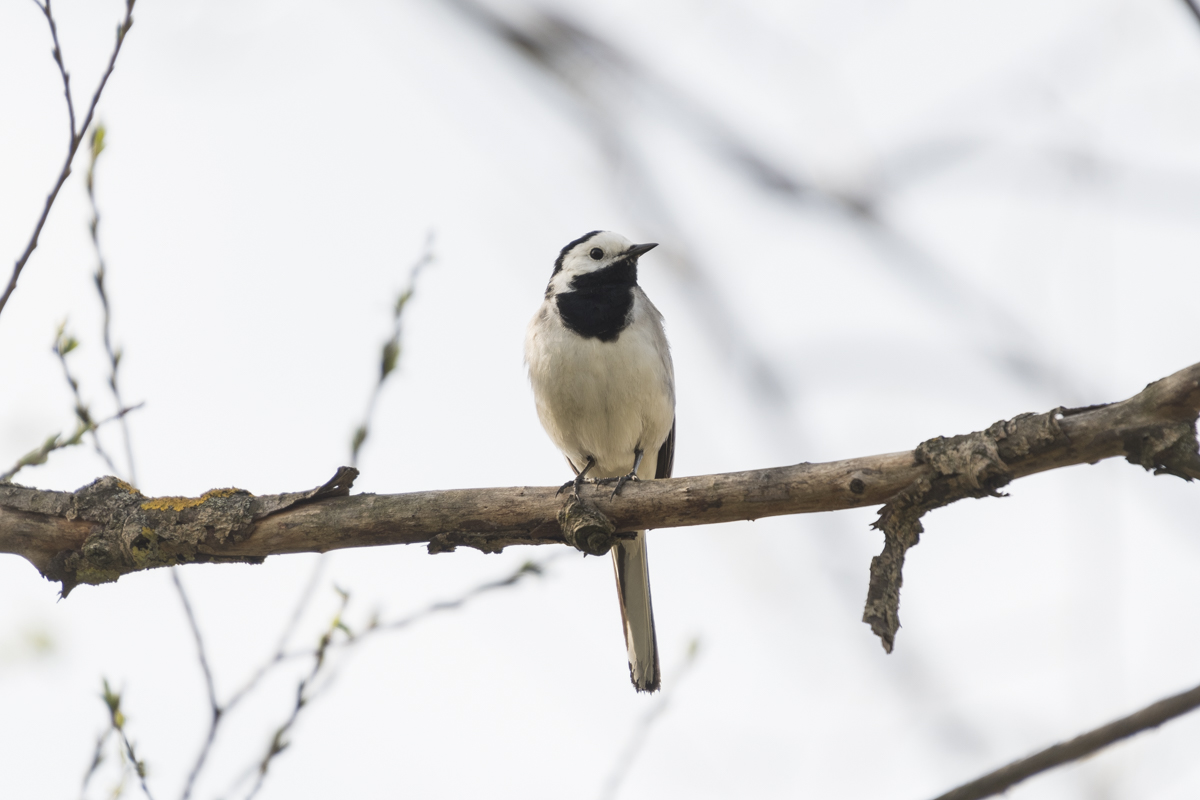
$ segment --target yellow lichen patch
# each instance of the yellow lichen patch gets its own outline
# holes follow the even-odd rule
[[[172,497],[157,497],[149,500],[141,504],[141,508],[147,510],[166,510],[181,511],[185,509],[197,506],[204,502],[204,498]]]
[[[141,504],[141,508],[148,510],[168,510],[179,511],[198,506],[211,499],[228,497],[245,492],[237,488],[212,489],[198,498],[180,497],[163,497],[153,498]]]
[[[117,485],[121,490],[131,494],[141,494],[138,490],[130,484],[120,479],[115,479]]]
[[[229,497],[240,493],[251,494],[238,488],[231,487],[229,488],[215,489],[207,491],[201,498],[202,501],[212,498],[220,498]]]

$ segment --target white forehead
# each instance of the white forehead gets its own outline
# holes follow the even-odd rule
[[[592,249],[598,247],[605,251],[605,257],[620,255],[633,245],[631,241],[620,234],[610,231],[600,231],[586,241],[579,244],[572,250],[572,254],[590,254]]]
[[[563,260],[563,271],[576,274],[590,272],[608,265],[615,261],[634,244],[628,239],[617,233],[609,231],[601,231],[575,246],[568,251]],[[601,251],[600,258],[593,258],[596,249]]]

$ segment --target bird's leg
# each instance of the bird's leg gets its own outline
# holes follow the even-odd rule
[[[616,484],[610,499],[615,498],[625,483],[639,480],[637,473],[644,455],[643,449],[635,448],[635,461],[632,469],[628,474],[615,478],[609,478],[597,479],[596,483],[605,484],[615,482]]]
[[[569,487],[573,488],[573,494],[578,501],[579,498],[579,488],[585,481],[585,477],[588,471],[595,465],[595,461],[592,456],[588,456],[587,461],[584,467],[578,474],[574,480],[564,483],[556,493],[556,497]]]

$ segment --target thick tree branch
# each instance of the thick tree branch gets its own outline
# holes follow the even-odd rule
[[[1044,471],[1119,456],[1156,473],[1170,473],[1189,480],[1200,476],[1195,424],[1200,408],[1200,363],[1149,385],[1135,397],[1115,404],[1022,415],[971,435],[928,440],[913,451],[831,462],[629,484],[615,500],[600,489],[585,486],[584,497],[620,531],[688,526],[885,504],[877,526],[885,530],[885,549],[874,565],[867,613],[878,633],[894,635],[903,554],[919,535],[921,514],[959,499],[992,494],[1014,479]],[[346,467],[326,485],[308,492],[257,497],[238,489],[213,490],[200,498],[147,498],[119,480],[105,477],[73,493],[43,491],[0,483],[0,551],[22,555],[67,592],[78,583],[103,583],[132,571],[180,563],[230,561],[259,562],[269,555],[395,544],[425,543],[434,554],[463,545],[494,553],[509,545],[564,543],[557,515],[564,504],[553,486],[431,491],[392,495],[347,495],[356,471]]]

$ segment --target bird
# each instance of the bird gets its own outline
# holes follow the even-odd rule
[[[592,231],[564,245],[558,256],[540,307],[528,325],[524,356],[539,418],[551,440],[565,456],[576,477],[562,486],[578,495],[583,482],[614,483],[613,498],[629,480],[671,478],[675,443],[675,390],[673,365],[661,315],[637,282],[638,259],[658,244],[637,244],[611,231]],[[645,530],[615,543],[612,552],[631,681],[638,692],[654,692],[660,687],[660,671],[650,590]]]

